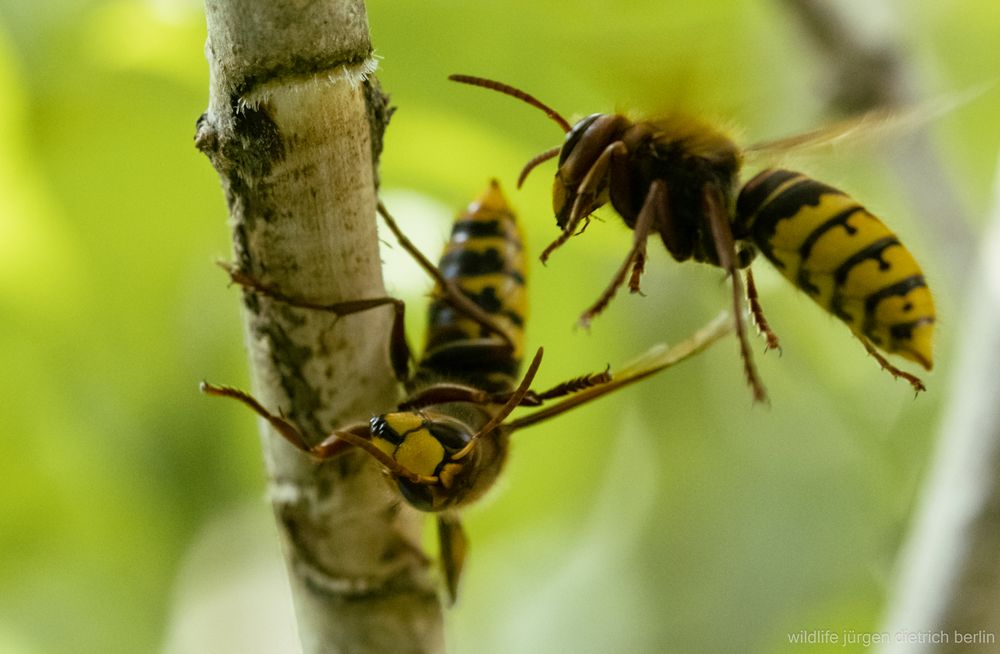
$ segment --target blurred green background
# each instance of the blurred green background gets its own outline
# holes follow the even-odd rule
[[[198,396],[199,379],[247,385],[237,298],[212,261],[229,253],[225,206],[215,171],[193,147],[194,122],[207,103],[202,4],[193,1],[1,0],[0,5],[0,388],[7,435],[0,443],[0,652],[292,652],[291,625],[268,508],[254,420],[247,411]],[[872,631],[879,627],[896,556],[947,398],[961,322],[965,262],[946,261],[875,147],[860,145],[808,160],[801,168],[854,194],[896,229],[924,266],[939,303],[937,365],[921,398],[881,371],[846,330],[761,262],[755,267],[769,321],[783,339],[784,353],[757,357],[773,406],[752,406],[732,338],[672,372],[518,436],[502,488],[465,516],[473,547],[460,603],[448,616],[447,637],[459,652],[820,652],[828,649],[789,644],[787,633],[817,629]],[[488,75],[522,86],[571,117],[614,109],[653,111],[679,106],[736,124],[749,143],[826,123],[824,66],[782,3],[747,0],[650,0],[477,3],[454,0],[369,0],[369,17],[383,85],[398,108],[388,131],[382,170],[385,200],[424,250],[433,255],[448,233],[451,217],[497,175],[520,212],[535,253],[555,235],[549,200],[551,162],[514,192],[515,173],[530,156],[561,141],[556,127],[538,112],[499,96],[445,82],[452,71]],[[678,342],[728,303],[729,289],[718,269],[673,263],[654,246],[642,297],[619,296],[588,333],[572,327],[620,262],[631,236],[611,212],[531,273],[530,347],[547,346],[541,385],[624,361],[657,341]],[[1000,13],[996,0],[903,2],[867,3],[873,27],[888,25],[909,59],[923,97],[944,96],[995,79]],[[1000,93],[990,92],[928,126],[947,175],[925,183],[955,186],[977,233],[987,212],[1000,132]],[[386,250],[389,290],[411,303],[411,337],[418,339],[427,288],[396,250]]]

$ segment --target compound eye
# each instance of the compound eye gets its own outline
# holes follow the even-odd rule
[[[435,501],[435,495],[432,488],[426,484],[418,484],[402,478],[397,478],[396,481],[400,492],[404,499],[412,506],[420,511],[431,512],[436,510]]]
[[[462,449],[467,445],[472,438],[472,434],[466,425],[456,421],[455,422],[438,419],[427,423],[427,428],[434,437],[444,448],[446,455],[446,459]]]
[[[584,133],[602,114],[597,113],[588,116],[575,124],[567,134],[564,143],[560,152],[559,163],[560,167],[564,163],[570,153],[576,146]]]

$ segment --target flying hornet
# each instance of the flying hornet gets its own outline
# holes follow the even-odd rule
[[[524,325],[527,314],[525,262],[520,227],[495,181],[457,218],[438,266],[434,266],[407,238],[382,204],[378,211],[403,247],[437,283],[429,308],[425,349],[413,372],[409,373],[410,351],[403,326],[404,304],[398,299],[384,297],[324,305],[291,297],[234,269],[229,274],[248,292],[255,292],[291,305],[345,315],[392,304],[395,312],[389,345],[390,360],[398,378],[405,384],[406,396],[394,411],[334,429],[320,443],[309,444],[295,425],[280,414],[265,408],[250,394],[234,388],[201,383],[203,393],[237,399],[268,421],[290,444],[319,460],[329,460],[355,447],[369,454],[381,465],[403,499],[418,510],[436,514],[441,564],[448,600],[454,603],[468,545],[457,511],[480,497],[494,484],[506,461],[511,434],[654,374],[706,348],[730,329],[729,316],[722,315],[689,339],[671,348],[654,348],[612,377],[607,371],[580,376],[539,392],[530,389],[543,355],[540,347],[518,382],[524,344]],[[539,407],[556,398],[563,399],[515,419],[507,419],[516,407]]]
[[[634,233],[632,246],[609,285],[579,319],[585,325],[601,312],[626,280],[631,293],[639,292],[649,235],[658,234],[670,255],[677,261],[693,260],[721,267],[732,280],[732,306],[745,374],[756,401],[766,401],[766,392],[753,361],[744,322],[744,295],[758,330],[766,337],[767,349],[776,349],[779,341],[765,319],[749,265],[760,251],[785,277],[823,308],[845,322],[873,358],[894,377],[906,379],[917,392],[926,389],[919,378],[893,366],[878,350],[902,356],[930,371],[935,312],[933,299],[921,269],[912,254],[880,220],[845,193],[802,174],[780,169],[765,169],[740,187],[740,173],[745,152],[782,147],[831,136],[825,130],[742,149],[715,127],[692,117],[676,115],[635,121],[621,114],[592,114],[572,125],[553,109],[526,92],[496,81],[465,75],[452,75],[449,79],[507,94],[545,112],[566,134],[563,144],[537,155],[524,166],[518,180],[519,188],[535,166],[559,156],[553,188],[553,208],[561,233],[540,255],[543,262],[572,236],[585,228],[592,213],[608,201]],[[746,273],[746,293],[740,272]]]

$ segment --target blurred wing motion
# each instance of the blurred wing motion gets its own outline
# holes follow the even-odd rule
[[[859,141],[902,134],[929,123],[976,99],[994,87],[996,82],[991,81],[970,88],[964,91],[935,98],[914,106],[894,108],[880,108],[812,130],[786,137],[759,142],[741,149],[748,159],[778,155],[789,152],[802,152],[851,144]]]

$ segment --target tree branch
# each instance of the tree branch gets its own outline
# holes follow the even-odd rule
[[[1000,572],[995,561],[1000,548],[1000,377],[1000,331],[995,327],[1000,321],[1000,168],[997,173],[994,214],[985,238],[981,239],[978,256],[962,204],[925,130],[916,130],[895,142],[889,157],[916,215],[930,231],[941,260],[948,265],[953,289],[968,287],[964,320],[949,323],[961,327],[961,350],[924,493],[900,557],[899,577],[888,601],[886,628],[891,643],[880,651],[889,654],[914,654],[928,652],[994,652],[1000,635]],[[901,48],[886,36],[880,41],[863,39],[857,15],[849,15],[843,4],[820,0],[783,0],[818,46],[837,83],[831,99],[840,112],[855,113],[878,107],[911,107],[916,103],[915,76]],[[916,633],[931,634],[950,639],[943,642],[914,642],[898,637]],[[983,639],[976,642],[955,642],[956,635]]]
[[[901,558],[899,578],[890,601],[888,623],[889,633],[921,632],[992,635],[992,642],[968,643],[897,643],[882,650],[888,654],[914,654],[926,652],[995,652],[1000,638],[1000,569],[996,563],[1000,547],[1000,339],[1000,203],[1000,165],[998,161],[993,213],[982,243],[970,293],[965,299],[966,311],[958,340],[962,347],[930,474]]]
[[[199,119],[196,143],[219,173],[230,213],[235,263],[240,271],[293,297],[328,303],[384,296],[375,224],[377,159],[388,114],[385,98],[369,75],[374,68],[365,9],[362,0],[297,1],[205,0],[211,80],[208,111]],[[441,614],[434,586],[427,577],[427,560],[419,549],[422,517],[399,503],[368,456],[347,455],[327,464],[316,464],[262,424],[263,443],[273,505],[283,543],[304,652],[433,652],[442,649]],[[312,443],[337,426],[382,412],[397,403],[399,390],[388,363],[389,309],[377,309],[337,320],[332,314],[293,308],[246,291],[243,312],[255,395],[263,405],[290,418]]]

